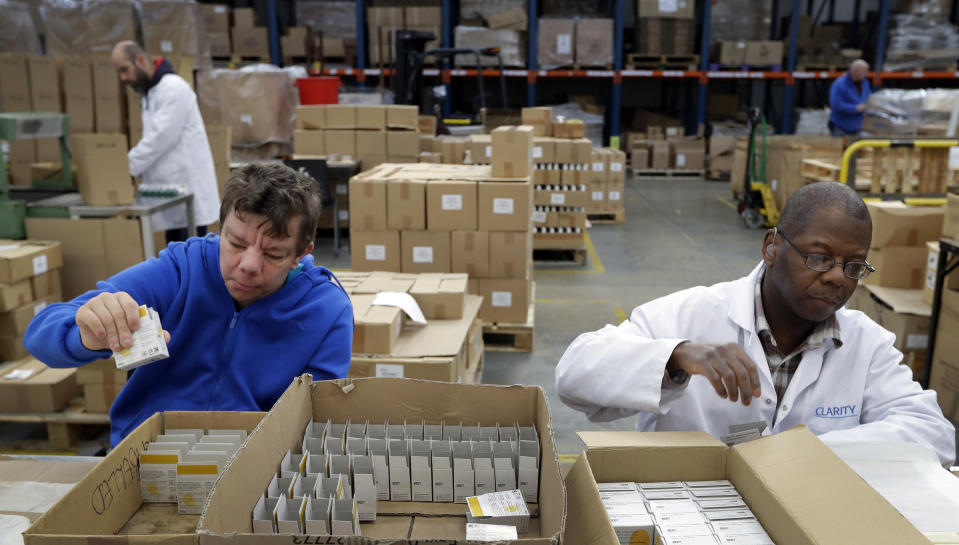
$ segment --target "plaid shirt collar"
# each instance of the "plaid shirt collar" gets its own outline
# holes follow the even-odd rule
[[[755,299],[756,331],[766,349],[772,348],[782,356],[782,361],[790,360],[795,355],[806,350],[820,349],[828,338],[832,340],[836,348],[842,346],[839,324],[835,314],[821,322],[817,323],[807,339],[802,343],[789,355],[781,354],[764,313],[761,290],[762,283],[765,273],[765,267],[758,276],[754,291]]]

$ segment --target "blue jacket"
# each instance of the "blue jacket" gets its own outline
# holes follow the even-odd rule
[[[831,111],[829,121],[847,133],[859,133],[865,114],[856,111],[857,105],[865,103],[871,94],[871,86],[866,78],[861,83],[861,93],[857,88],[855,84],[850,78],[848,71],[831,84],[829,100]]]
[[[171,333],[170,357],[136,369],[110,409],[112,426],[111,443],[115,445],[144,420],[157,411],[182,410],[268,411],[295,377],[308,371],[318,380],[346,377],[352,357],[353,311],[348,296],[327,268],[314,265],[311,254],[302,259],[302,269],[275,293],[238,311],[222,279],[219,263],[219,237],[211,234],[203,238],[193,238],[184,243],[173,243],[156,258],[152,258],[115,275],[70,302],[49,305],[31,321],[23,342],[32,355],[52,367],[74,367],[112,356],[110,351],[90,351],[83,346],[74,314],[81,305],[101,292],[127,291],[138,303],[156,308],[164,328]]]

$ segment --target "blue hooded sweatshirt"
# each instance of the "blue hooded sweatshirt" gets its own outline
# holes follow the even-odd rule
[[[187,410],[268,411],[295,377],[308,372],[317,380],[346,377],[350,365],[353,329],[353,311],[348,296],[328,269],[314,265],[311,254],[302,259],[300,269],[276,292],[237,311],[221,275],[219,261],[220,238],[213,234],[172,244],[159,255],[119,273],[70,302],[49,305],[31,321],[23,341],[30,353],[51,367],[76,367],[111,356],[111,351],[90,351],[82,345],[79,328],[74,320],[78,308],[98,293],[126,291],[139,303],[155,308],[165,329],[171,333],[168,358],[135,369],[111,408],[111,442],[114,446],[145,419],[158,411]]]
[[[856,85],[851,79],[848,71],[832,83],[829,97],[831,110],[829,121],[846,133],[854,134],[860,131],[865,114],[856,111],[857,105],[865,103],[871,94],[871,88],[867,78],[860,83],[861,91],[857,89]]]

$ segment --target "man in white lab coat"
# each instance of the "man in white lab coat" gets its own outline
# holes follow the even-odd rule
[[[627,322],[580,335],[568,348],[556,368],[556,386],[564,403],[587,414],[591,421],[606,421],[638,414],[638,431],[701,430],[718,437],[729,432],[730,425],[763,420],[773,434],[803,424],[826,441],[911,441],[933,448],[943,465],[952,464],[956,455],[954,427],[944,418],[933,391],[925,391],[912,380],[910,367],[901,365],[902,354],[892,346],[896,337],[860,312],[843,308],[859,281],[875,269],[866,262],[872,228],[868,210],[853,190],[842,184],[825,182],[805,186],[788,199],[777,228],[766,231],[762,246],[762,261],[748,276],[730,282],[684,290],[636,307]]]
[[[195,94],[186,81],[174,72],[169,62],[160,56],[151,63],[142,48],[134,42],[124,41],[116,45],[111,57],[121,80],[141,95],[143,134],[141,140],[127,153],[131,174],[142,178],[145,185],[185,186],[193,195],[194,217],[200,235],[204,234],[207,226],[218,220],[220,202],[213,159]],[[166,231],[167,243],[186,239],[188,225],[185,206],[176,206],[151,215],[154,231]]]

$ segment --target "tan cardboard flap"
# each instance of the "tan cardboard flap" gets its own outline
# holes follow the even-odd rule
[[[467,296],[463,317],[456,320],[430,320],[427,327],[405,329],[398,339],[391,356],[405,357],[450,356],[458,353],[469,329],[478,313],[484,298],[476,296]]]
[[[598,482],[616,482],[623,481],[650,482],[684,480],[713,480],[725,478],[726,445],[703,432],[622,432],[626,437],[617,441],[610,432],[580,432],[580,437],[587,443],[589,463]],[[592,433],[606,434],[592,439],[605,446],[593,448],[587,440]],[[636,447],[645,447],[642,451],[637,452]]]
[[[568,500],[566,528],[564,534],[564,543],[582,545],[591,545],[595,544],[612,545],[619,543],[618,539],[609,522],[585,451],[575,463],[565,479]],[[599,434],[604,432],[579,432],[579,435],[594,433]]]
[[[722,446],[721,442],[706,432],[657,432],[619,431],[615,432],[597,431],[581,431],[576,433],[583,442],[588,450],[615,448],[628,448],[656,446],[661,445],[665,447],[683,447],[704,446],[709,447]]]
[[[931,317],[931,306],[922,300],[922,290],[894,288],[863,284],[865,288],[893,310],[898,313],[914,314],[920,316]]]
[[[728,475],[775,542],[780,545],[795,543],[840,543],[845,545],[886,543],[893,544],[928,544],[928,540],[882,497],[805,427],[801,426],[772,436],[738,445],[729,450]]]

